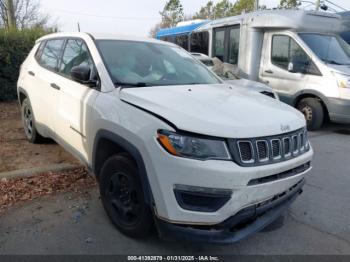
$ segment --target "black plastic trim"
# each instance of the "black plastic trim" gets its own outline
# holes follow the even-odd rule
[[[141,154],[137,148],[128,141],[118,135],[107,130],[101,130],[98,131],[95,137],[93,148],[92,157],[92,170],[96,175],[96,169],[97,147],[101,139],[107,139],[113,142],[123,149],[135,159],[138,169],[142,185],[146,203],[149,204],[153,204],[154,200],[152,192],[148,178],[147,173],[143,159]]]
[[[311,162],[308,162],[304,164],[289,170],[274,175],[258,178],[250,180],[247,185],[250,186],[258,185],[275,181],[286,178],[294,176],[306,171],[311,167]]]
[[[196,190],[196,186],[191,189],[191,187],[185,190],[180,187],[175,187],[174,190],[175,197],[180,207],[186,210],[202,212],[214,212],[218,210],[222,207],[231,199],[232,191],[230,190],[220,190],[212,189],[208,188],[208,189],[201,188],[201,190]],[[189,197],[197,197],[197,203],[190,203],[185,199]]]

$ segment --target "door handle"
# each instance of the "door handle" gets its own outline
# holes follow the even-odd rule
[[[265,73],[272,74],[273,74],[273,71],[269,69],[270,70],[265,70]]]
[[[55,89],[58,90],[60,90],[60,87],[54,83],[51,83],[50,86]]]
[[[28,71],[28,74],[32,76],[35,76],[35,73],[32,71]]]

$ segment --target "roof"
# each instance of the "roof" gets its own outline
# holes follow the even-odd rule
[[[174,46],[174,44],[162,41],[152,38],[141,37],[124,35],[112,34],[93,33],[79,32],[61,32],[59,33],[55,33],[46,35],[37,40],[37,42],[44,40],[55,38],[77,37],[84,38],[89,37],[93,37],[94,39],[101,40],[116,40],[135,41],[146,42],[163,44],[170,45]]]
[[[242,23],[243,21],[251,27],[259,28],[284,29],[302,30],[331,31],[337,31],[341,23],[341,18],[339,15],[321,11],[290,10],[283,10],[266,10],[249,13],[237,16],[230,17],[214,20],[199,27],[196,31],[200,31],[209,29],[213,27],[219,27],[229,25]]]
[[[198,23],[196,23],[184,26],[180,26],[176,27],[168,28],[161,29],[157,34],[157,39],[160,39],[160,37],[167,36],[171,36],[184,34],[188,34],[190,33],[199,27],[209,22],[208,20]]]

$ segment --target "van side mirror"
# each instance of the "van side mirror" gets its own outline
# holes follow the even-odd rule
[[[71,69],[70,73],[71,77],[73,80],[83,84],[86,84],[90,82],[90,77],[91,71],[90,67],[83,65],[79,65],[81,66],[75,66]]]
[[[290,72],[294,72],[294,64],[291,62],[289,62],[288,67],[288,71]]]

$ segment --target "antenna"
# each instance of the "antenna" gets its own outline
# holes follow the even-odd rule
[[[80,29],[80,24],[81,23],[77,22],[78,32],[82,31]]]

